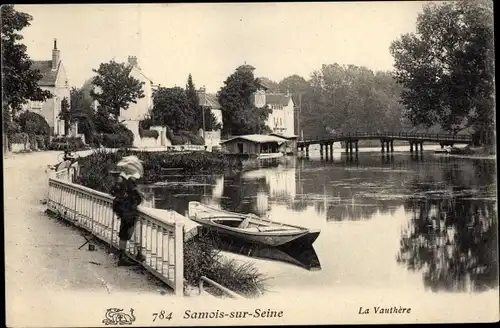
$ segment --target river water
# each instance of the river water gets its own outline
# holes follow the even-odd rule
[[[321,229],[321,234],[311,248],[305,250],[271,251],[245,248],[227,249],[226,255],[244,261],[251,261],[269,277],[268,288],[272,293],[287,289],[351,288],[375,289],[391,286],[391,288],[441,292],[491,291],[498,287],[498,266],[496,192],[496,163],[494,159],[461,158],[437,154],[429,146],[419,155],[403,151],[409,147],[397,147],[392,155],[381,154],[379,148],[361,149],[357,159],[351,160],[337,148],[332,159],[324,161],[313,150],[309,159],[289,157],[283,159],[278,166],[257,169],[246,172],[207,176],[169,176],[163,184],[151,186],[157,208],[173,209],[182,214],[186,212],[189,201],[197,201],[227,210],[268,216],[270,220]]]

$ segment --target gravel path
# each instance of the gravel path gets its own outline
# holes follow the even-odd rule
[[[138,268],[125,268],[116,266],[116,260],[109,258],[103,248],[91,253],[85,246],[81,250],[77,249],[85,241],[78,230],[45,214],[45,206],[40,203],[47,193],[47,176],[45,172],[47,165],[56,164],[58,155],[62,152],[48,151],[4,156],[4,205],[6,299],[7,311],[22,308],[29,304],[32,293],[49,295],[55,292],[89,291],[104,292],[110,294],[124,292],[138,294],[160,295],[171,291]]]

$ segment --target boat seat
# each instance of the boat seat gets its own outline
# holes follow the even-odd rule
[[[239,224],[238,228],[242,228],[243,229],[248,228],[249,224],[250,218],[246,218]]]

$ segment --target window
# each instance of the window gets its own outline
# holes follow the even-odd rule
[[[34,110],[41,110],[42,108],[42,104],[44,104],[40,101],[31,101],[31,109]]]

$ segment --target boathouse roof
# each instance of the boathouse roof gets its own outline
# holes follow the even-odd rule
[[[290,140],[292,140],[298,138],[298,136],[296,135],[284,135],[277,133],[271,133],[270,136],[274,136],[285,139]]]
[[[242,139],[250,141],[256,143],[281,143],[286,142],[284,138],[271,135],[250,134],[252,135],[247,135],[235,136],[227,140],[221,142],[221,144],[224,143],[230,142],[238,139]]]

